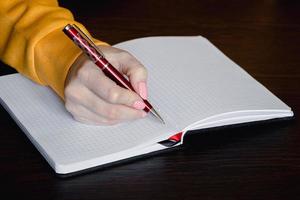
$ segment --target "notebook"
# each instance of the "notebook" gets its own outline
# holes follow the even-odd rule
[[[176,147],[183,144],[185,135],[188,131],[280,118],[292,117],[293,113],[289,107],[239,66],[227,57],[211,43],[206,39],[200,36],[193,36],[189,37],[150,37],[131,40],[114,45],[115,47],[127,50],[147,67],[149,74],[148,84],[149,94],[149,100],[155,107],[167,124],[163,124],[150,115],[145,118],[112,126],[96,126],[83,124],[74,120],[66,110],[63,102],[50,88],[39,85],[19,74],[13,74],[0,77],[0,96],[2,105],[12,117],[57,174],[64,175],[72,174],[95,168],[112,164],[132,158],[141,157],[150,153],[157,152]]]

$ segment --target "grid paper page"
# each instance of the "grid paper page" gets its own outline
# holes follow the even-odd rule
[[[193,123],[212,116],[229,112],[249,110],[278,111],[278,115],[282,110],[285,114],[291,109],[236,64],[227,57],[206,39],[200,36],[192,37],[152,37],[133,40],[116,45],[117,47],[128,50],[146,66],[149,72],[149,92],[152,102],[160,108],[160,113],[162,113],[175,123],[177,127],[181,130]],[[293,114],[289,111],[288,116]]]
[[[36,84],[19,74],[4,76],[0,78],[0,96],[2,100],[13,114],[19,124],[38,149],[46,158],[52,167],[56,165],[69,165],[80,162],[112,154],[148,143],[153,140],[160,141],[157,137],[162,137],[166,139],[168,135],[174,133],[175,130],[170,128],[171,125],[163,125],[156,119],[149,116],[144,119],[134,121],[134,122],[120,124],[115,126],[95,126],[82,124],[74,120],[69,113],[65,110],[63,102],[47,87],[41,86]]]
[[[287,106],[233,62],[225,56],[208,41],[204,38],[198,37],[154,37],[139,39],[121,43],[115,46],[127,50],[137,57],[147,68],[149,72],[148,86],[149,90],[149,100],[158,110],[168,125],[162,125],[156,120],[150,117],[132,122],[110,127],[102,127],[85,125],[73,120],[64,107],[63,103],[49,88],[35,84],[19,74],[0,77],[0,96],[2,100],[11,111],[27,135],[52,166],[57,164],[70,165],[112,154],[144,144],[157,141],[179,131],[193,123],[218,114],[235,111],[246,110],[275,110],[289,111],[290,107]]]

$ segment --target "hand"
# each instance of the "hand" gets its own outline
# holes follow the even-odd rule
[[[100,49],[104,54],[107,60],[117,69],[123,74],[127,76],[133,87],[139,95],[133,92],[119,86],[105,75],[99,68],[84,55],[79,56],[79,57],[71,67],[66,79],[65,88],[65,107],[72,115],[75,120],[88,124],[101,125],[112,125],[120,122],[137,119],[146,116],[146,112],[142,111],[145,105],[141,98],[147,99],[147,89],[146,85],[147,77],[147,72],[144,66],[131,55],[127,52],[110,46],[99,46]]]

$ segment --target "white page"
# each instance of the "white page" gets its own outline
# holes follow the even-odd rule
[[[127,149],[134,148],[142,144],[146,145],[150,142],[156,142],[166,138],[171,133],[176,132],[169,124],[163,125],[158,121],[150,116],[145,119],[133,121],[134,122],[120,124],[115,126],[98,126],[86,125],[75,121],[65,109],[62,101],[47,87],[41,86],[36,84],[19,74],[4,76],[0,78],[0,96],[5,105],[6,109],[11,110],[23,130],[51,165],[55,169],[63,169],[64,166],[70,169],[69,165],[113,154]],[[85,167],[95,166],[98,164],[89,162],[90,166]]]
[[[101,127],[85,125],[73,120],[58,97],[47,87],[40,86],[17,74],[0,78],[0,97],[14,114],[16,119],[27,135],[51,165],[54,169],[60,168],[80,165],[81,169],[105,163],[101,157],[111,160],[107,155],[115,156],[119,152],[130,149],[138,149],[138,146],[148,145],[181,130],[190,124],[221,113],[242,110],[289,110],[291,109],[253,79],[235,64],[222,54],[205,39],[201,37],[156,37],[135,40],[116,45],[118,47],[126,49],[136,56],[149,70],[149,95],[150,101],[158,110],[168,125],[163,125],[151,117],[144,119],[111,127]],[[84,166],[80,163],[89,163]]]
[[[158,106],[163,114],[175,122],[179,130],[181,130],[190,125],[211,116],[247,110],[252,111],[264,111],[261,115],[265,115],[265,111],[271,111],[272,119],[275,110],[282,118],[281,111],[288,116],[293,115],[290,108],[258,82],[241,68],[222,53],[206,39],[200,36],[194,37],[153,37],[133,40],[116,45],[117,47],[128,50],[146,66],[149,72],[150,99],[154,104]]]

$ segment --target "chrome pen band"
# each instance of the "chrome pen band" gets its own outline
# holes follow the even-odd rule
[[[103,57],[104,57],[104,55],[100,49],[99,50],[98,46],[95,45],[91,38],[82,31],[81,30],[76,24],[73,24],[74,27],[84,38],[85,39],[88,41],[90,46],[94,47],[95,50]]]

